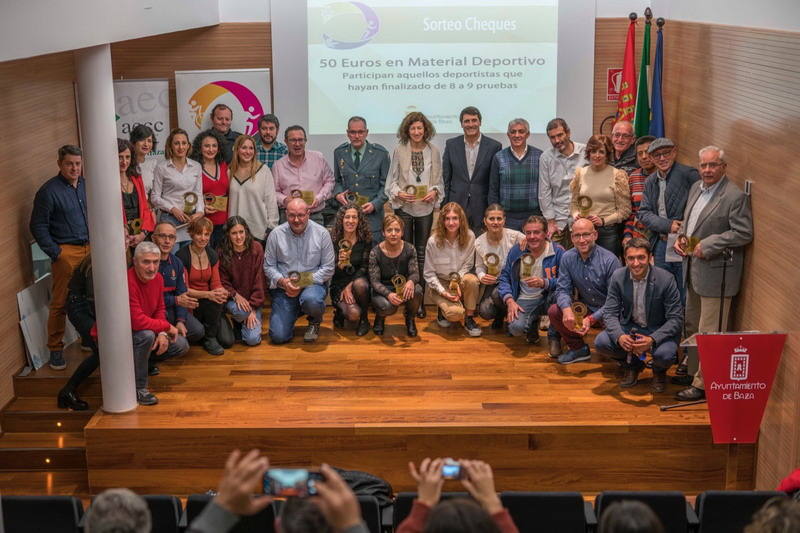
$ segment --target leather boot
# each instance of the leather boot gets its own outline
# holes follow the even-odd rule
[[[70,409],[76,411],[81,411],[88,410],[89,406],[88,403],[80,399],[76,392],[72,388],[63,387],[58,394],[58,408]]]
[[[418,333],[415,323],[415,319],[413,315],[409,314],[405,314],[405,323],[407,331],[407,336],[411,338],[417,337]]]
[[[338,329],[343,329],[345,324],[345,317],[341,310],[337,306],[334,310],[333,323],[334,327]]]
[[[385,317],[376,315],[374,322],[373,329],[374,333],[379,336],[384,333]]]
[[[627,365],[625,375],[623,379],[619,385],[622,388],[630,388],[634,386],[638,383],[638,377],[644,365],[634,362]],[[638,363],[638,358],[636,360]]]
[[[366,314],[363,314],[360,319],[357,328],[356,335],[360,337],[366,335],[370,329],[370,325]]]
[[[665,392],[667,383],[667,373],[666,369],[659,369],[653,368],[653,380],[651,389],[653,393],[661,393]]]

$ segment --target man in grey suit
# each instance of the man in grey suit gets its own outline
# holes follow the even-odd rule
[[[715,146],[707,146],[699,151],[701,181],[694,184],[690,190],[682,224],[682,232],[687,238],[676,241],[675,251],[684,257],[684,279],[687,292],[686,301],[686,334],[719,332],[719,318],[722,307],[722,332],[726,327],[731,300],[739,291],[742,277],[744,248],[753,239],[753,222],[748,198],[739,187],[730,181],[726,175],[726,164],[723,150]],[[680,400],[689,401],[703,399],[705,395],[702,372],[698,365],[692,385],[675,396]],[[723,299],[722,286],[723,264],[725,268],[725,286]]]
[[[680,297],[674,277],[664,269],[650,265],[652,255],[650,244],[646,239],[637,237],[629,240],[624,247],[624,255],[626,266],[615,271],[610,278],[603,316],[605,328],[595,339],[595,347],[621,362],[626,371],[625,377],[620,383],[620,387],[627,388],[636,385],[639,373],[644,369],[643,357],[648,353],[652,353],[653,365],[652,392],[659,393],[666,391],[666,372],[675,360],[683,321]]]
[[[349,119],[346,131],[349,141],[338,146],[334,151],[334,174],[335,182],[333,194],[338,205],[345,205],[353,200],[360,204],[367,217],[373,237],[373,245],[383,240],[381,231],[384,214],[384,205],[387,200],[384,187],[390,164],[388,152],[382,145],[370,143],[366,140],[369,132],[364,117],[355,116]]]
[[[493,155],[503,147],[498,141],[482,135],[480,131],[482,116],[477,108],[470,106],[463,109],[460,114],[460,121],[464,134],[447,140],[443,156],[443,179],[445,191],[443,206],[451,201],[460,204],[465,211],[470,227],[476,236],[482,233],[484,212],[488,204],[489,176]]]

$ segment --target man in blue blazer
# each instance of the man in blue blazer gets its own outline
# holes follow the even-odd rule
[[[598,350],[608,353],[613,358],[620,361],[627,372],[620,386],[626,388],[636,385],[639,374],[645,366],[643,359],[647,353],[651,353],[653,361],[653,392],[660,393],[666,391],[666,372],[675,359],[683,321],[683,312],[676,283],[673,274],[651,264],[652,255],[649,241],[642,238],[632,238],[624,247],[625,266],[615,271],[610,279],[603,317],[605,328],[596,338],[595,345]]]
[[[480,131],[482,116],[477,108],[470,106],[463,109],[460,114],[460,121],[464,134],[447,140],[443,156],[443,179],[445,191],[444,205],[452,201],[461,205],[466,214],[470,227],[477,237],[483,232],[483,216],[488,203],[489,179],[491,165],[494,154],[501,150],[501,145],[498,141],[482,135]]]

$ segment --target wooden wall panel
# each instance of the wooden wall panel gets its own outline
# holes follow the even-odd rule
[[[270,23],[228,23],[215,26],[171,33],[116,43],[111,47],[114,78],[118,79],[169,78],[170,96],[170,116],[172,127],[177,127],[174,71],[251,68],[272,68],[271,28]]]
[[[5,405],[13,396],[12,376],[25,364],[24,346],[19,326],[16,293],[32,283],[31,261],[29,243],[32,238],[28,230],[28,225],[34,194],[41,184],[57,173],[57,150],[62,144],[77,143],[77,124],[75,110],[73,84],[74,73],[72,53],[59,53],[28,59],[0,63],[0,93],[4,97],[3,126],[0,130],[0,178],[4,184],[0,191],[0,229],[0,262],[4,267],[0,283],[0,406]]]
[[[748,252],[744,284],[736,307],[735,326],[741,330],[788,331],[789,336],[763,423],[758,449],[757,488],[772,488],[800,462],[800,343],[796,318],[800,281],[797,271],[800,243],[794,233],[800,210],[800,161],[795,152],[795,137],[800,125],[800,33],[793,33],[683,22],[668,22],[665,28],[665,117],[668,135],[678,143],[681,160],[697,163],[697,150],[712,143],[725,149],[729,176],[741,186],[747,178],[753,181],[752,203],[755,225],[755,239]]]

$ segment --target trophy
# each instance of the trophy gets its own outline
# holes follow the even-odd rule
[[[192,192],[187,192],[183,195],[184,201],[183,212],[187,215],[191,215],[195,213],[196,205],[198,201],[198,197],[196,193]]]
[[[228,198],[225,196],[220,195],[218,196],[211,193],[206,193],[204,196],[204,200],[206,205],[215,209],[219,211],[223,211],[227,210]]]
[[[576,301],[571,304],[571,308],[573,312],[575,319],[575,325],[577,329],[583,328],[583,323],[584,319],[588,314],[588,308],[586,304],[580,301]]]
[[[312,205],[315,199],[315,195],[313,191],[295,189],[291,191],[290,196],[293,198],[301,198],[308,206]]]
[[[428,185],[409,185],[405,187],[404,192],[408,194],[414,195],[417,200],[419,200],[423,198],[427,195],[428,191]]]
[[[530,278],[532,276],[534,263],[534,259],[531,255],[527,254],[522,256],[521,262],[520,277],[522,279]]]
[[[582,195],[583,196],[578,196],[577,200],[577,204],[579,208],[579,212],[581,217],[585,217],[589,215],[589,212],[593,204],[593,200],[590,197]]]
[[[461,282],[461,278],[458,272],[451,272],[448,276],[449,280],[449,284],[448,288],[450,292],[454,294],[454,295],[458,293],[460,282]]]
[[[497,254],[493,253],[487,253],[483,258],[486,268],[487,274],[494,276],[498,276],[500,269],[500,258]]]
[[[338,244],[340,252],[344,252],[345,258],[340,260],[338,263],[338,267],[342,270],[349,274],[354,273],[354,268],[351,262],[352,246],[351,242],[346,239],[341,239]]]
[[[128,223],[129,235],[137,235],[141,233],[142,227],[142,222],[140,218],[136,218],[129,221]]]
[[[312,272],[307,272],[289,271],[287,277],[291,283],[299,288],[303,288],[312,285],[313,281]]]
[[[396,295],[402,298],[404,290],[405,285],[407,281],[406,277],[400,274],[396,274],[390,279],[394,287]]]
[[[357,202],[357,193],[351,191],[347,191],[344,196],[347,204],[353,204]]]
[[[700,243],[701,239],[695,236],[688,236],[684,234],[678,235],[678,241],[679,245],[684,251],[688,255],[692,255],[697,245]]]

